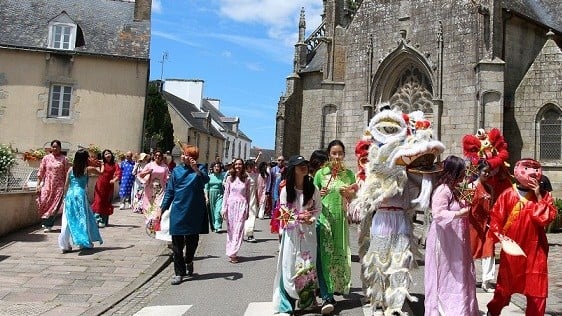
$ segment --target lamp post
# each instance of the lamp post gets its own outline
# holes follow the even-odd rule
[[[163,51],[161,61],[160,60],[161,66],[161,81],[163,80],[163,76],[164,64],[168,59],[169,55],[168,56],[168,51]]]

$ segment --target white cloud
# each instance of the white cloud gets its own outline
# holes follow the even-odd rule
[[[259,38],[248,36],[228,34],[218,33],[211,33],[206,36],[223,40],[238,45],[242,47],[251,47],[268,55],[277,60],[281,62],[286,62],[291,60],[286,58],[291,54],[290,47],[285,47],[285,49],[279,47],[278,41],[268,38]]]
[[[161,0],[152,0],[152,12],[155,13],[162,13],[162,5]]]
[[[232,52],[228,50],[224,50],[223,52],[222,50],[221,56],[227,58],[231,58],[232,56]]]
[[[267,33],[270,38],[282,43],[286,46],[293,46],[297,39],[298,33],[298,24],[300,16],[301,7],[304,7],[307,25],[307,34],[314,30],[321,23],[322,2],[315,0],[264,0],[260,1],[250,0],[219,0],[220,4],[220,14],[238,22],[247,23],[255,23],[264,25],[267,29]]]
[[[201,47],[201,45],[200,44],[188,41],[174,34],[152,30],[152,36],[155,36],[160,37],[174,41],[180,43],[194,47]]]

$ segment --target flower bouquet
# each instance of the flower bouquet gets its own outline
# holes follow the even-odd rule
[[[467,205],[471,205],[473,201],[476,189],[474,182],[477,179],[478,173],[477,167],[467,160],[464,178],[456,187],[456,192],[457,196],[460,201],[464,201]]]
[[[301,309],[305,308],[313,304],[315,299],[315,290],[318,281],[317,277],[317,273],[315,265],[315,258],[310,257],[310,253],[305,251],[301,253],[296,259],[296,271],[293,278],[296,290],[299,296],[298,304]]]
[[[333,180],[337,178],[339,172],[345,169],[345,167],[343,163],[344,162],[339,159],[330,159],[327,164],[330,168],[330,177],[327,183],[324,188],[328,189],[330,184]]]
[[[300,210],[293,207],[291,203],[285,204],[280,205],[279,210],[279,215],[278,219],[280,224],[280,228],[289,230],[295,228],[301,223],[308,224],[312,224],[316,219],[314,215],[319,211],[312,208],[314,206],[314,202],[312,199],[309,204],[311,206],[303,210]],[[305,213],[308,215],[313,215],[308,219],[304,219],[305,216],[301,217],[300,214],[304,215]]]

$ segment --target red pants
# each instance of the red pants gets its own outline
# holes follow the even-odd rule
[[[501,311],[504,307],[508,305],[511,299],[512,293],[508,293],[499,287],[496,287],[493,298],[487,305],[488,311],[490,315],[495,316],[500,316]],[[546,304],[546,297],[535,297],[526,295],[527,303],[525,314],[527,316],[536,316],[545,314]]]

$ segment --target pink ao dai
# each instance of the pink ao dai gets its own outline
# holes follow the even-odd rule
[[[223,199],[223,206],[220,214],[226,214],[227,231],[226,256],[235,257],[240,249],[243,237],[244,223],[248,216],[250,195],[250,179],[247,177],[243,183],[237,176],[233,182],[229,175],[225,181],[225,187]]]

